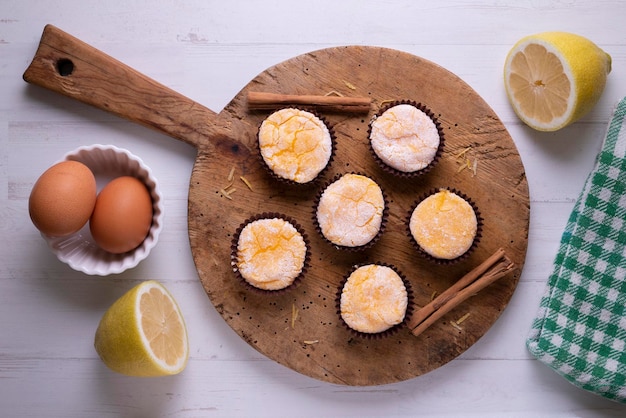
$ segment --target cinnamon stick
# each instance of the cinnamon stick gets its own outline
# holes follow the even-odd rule
[[[422,308],[416,311],[407,324],[415,336],[419,335],[436,321],[473,295],[508,274],[515,266],[513,262],[507,257],[503,249],[499,248],[495,253],[478,266],[469,272],[453,285],[436,298]]]
[[[326,96],[312,95],[297,95],[281,94],[265,92],[249,91],[247,97],[247,103],[249,108],[262,110],[273,109],[291,105],[300,106],[313,107],[321,111],[336,112],[367,113],[371,107],[371,99],[364,97]]]

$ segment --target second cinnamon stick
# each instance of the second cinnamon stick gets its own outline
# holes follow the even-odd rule
[[[407,324],[414,335],[418,335],[443,316],[468,298],[506,275],[514,268],[514,264],[506,255],[503,249],[498,249],[495,253],[467,274],[436,298],[422,308],[416,311]]]

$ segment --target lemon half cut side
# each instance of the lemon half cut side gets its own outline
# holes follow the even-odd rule
[[[150,280],[141,283],[130,290],[115,302],[106,312],[102,318],[96,332],[94,346],[102,361],[111,369],[119,373],[131,376],[160,376],[178,374],[186,367],[189,353],[188,339],[184,319],[176,302],[169,292],[158,281]]]
[[[545,32],[521,38],[513,47],[507,55],[504,67],[504,83],[508,98],[515,112],[522,121],[532,128],[541,131],[556,131],[578,120],[596,104],[605,88],[607,75],[611,72],[611,57],[591,41],[579,35],[563,32]]]

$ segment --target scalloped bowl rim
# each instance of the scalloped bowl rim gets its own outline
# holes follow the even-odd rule
[[[97,180],[101,177],[114,177],[122,175],[132,175],[138,178],[146,185],[152,198],[153,214],[152,224],[148,235],[141,245],[131,251],[121,254],[114,254],[104,251],[96,245],[89,232],[88,223],[80,231],[65,237],[53,237],[41,234],[51,250],[59,260],[69,265],[72,269],[91,275],[105,276],[111,274],[117,274],[136,266],[145,259],[156,245],[163,226],[163,217],[162,196],[152,170],[145,164],[143,160],[126,149],[111,145],[94,144],[87,146],[82,146],[65,154],[59,162],[71,160],[82,162],[92,169]],[[122,171],[109,172],[95,169],[84,161],[88,155],[92,157],[97,154],[113,156],[129,163]]]

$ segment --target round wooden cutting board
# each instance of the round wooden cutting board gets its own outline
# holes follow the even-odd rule
[[[430,61],[396,50],[363,46],[336,47],[307,53],[269,68],[247,84],[219,114],[162,85],[53,26],[47,24],[35,57],[23,79],[166,133],[197,148],[197,155],[190,181],[188,219],[190,245],[200,280],[213,305],[237,334],[264,355],[300,373],[328,382],[349,385],[380,385],[414,378],[446,364],[470,347],[492,326],[508,303],[517,285],[526,255],[529,224],[529,194],[525,172],[514,143],[498,117],[476,92],[455,75]],[[461,304],[416,338],[406,327],[390,337],[369,340],[354,335],[343,326],[335,305],[339,284],[355,263],[374,262],[394,265],[410,281],[416,307],[424,305],[497,250],[502,247],[516,266],[514,271]],[[373,104],[369,114],[323,114],[336,133],[336,151],[330,167],[318,185],[294,186],[275,181],[264,169],[257,149],[257,128],[270,111],[250,111],[246,99],[249,91],[309,95],[338,94],[371,98]],[[247,218],[266,212],[279,212],[296,220],[307,233],[311,254],[310,265],[299,287],[272,295],[250,290],[237,280],[231,266],[231,244],[235,231]],[[440,162],[427,174],[416,179],[402,180],[382,171],[370,155],[367,136],[370,119],[386,102],[405,99],[422,103],[434,113],[444,129],[445,144]],[[369,250],[354,253],[332,247],[317,234],[313,222],[314,200],[322,184],[339,173],[362,172],[378,182],[388,199],[389,216],[382,238]],[[419,256],[407,236],[406,221],[416,199],[431,188],[454,187],[474,201],[484,219],[481,241],[470,257],[452,266],[434,264]]]
[[[529,193],[523,166],[515,146],[501,121],[474,90],[452,73],[426,60],[400,51],[373,47],[348,46],[315,51],[294,58],[268,69],[250,82],[220,114],[245,122],[248,128],[236,136],[222,137],[205,149],[201,145],[191,179],[189,202],[189,235],[194,257],[201,281],[213,304],[229,325],[250,345],[273,360],[303,374],[329,382],[350,385],[378,385],[406,380],[428,372],[452,360],[476,342],[493,324],[506,306],[517,284],[526,254],[529,223]],[[358,172],[368,175],[380,184],[389,199],[389,220],[383,236],[373,248],[357,254],[334,248],[317,235],[312,218],[314,199],[321,186],[290,186],[277,182],[267,174],[258,156],[256,137],[258,126],[270,112],[249,112],[245,99],[248,91],[323,95],[334,91],[346,96],[364,96],[373,99],[372,109],[368,115],[324,114],[336,131],[336,155],[322,183],[339,173]],[[394,264],[410,281],[418,307],[428,303],[434,292],[441,293],[465,273],[490,255],[500,246],[517,265],[515,272],[471,298],[418,337],[414,337],[407,328],[385,339],[362,339],[346,330],[337,314],[336,296],[340,282],[354,263],[379,262]],[[236,228],[249,217],[264,212],[280,212],[297,220],[308,234],[312,256],[311,265],[300,286],[286,293],[270,295],[250,291],[235,279],[230,263],[230,245]],[[425,176],[411,180],[401,180],[385,173],[375,164],[368,147],[368,123],[375,112],[389,100],[412,99],[429,107],[439,119],[445,134],[445,148],[439,164]],[[406,219],[413,204],[421,193],[437,187],[454,187],[474,200],[484,219],[483,235],[478,248],[468,259],[454,266],[439,266],[422,259],[412,247],[406,233]],[[234,167],[234,191],[227,199],[219,190],[229,185],[228,177]],[[467,318],[456,328],[449,323],[467,314]],[[251,189],[239,180],[240,175],[249,181]]]

